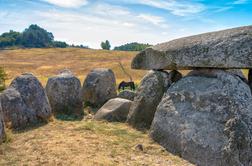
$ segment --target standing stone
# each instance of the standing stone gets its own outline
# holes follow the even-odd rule
[[[252,26],[245,26],[221,31],[202,34],[189,37],[182,38],[174,40],[151,47],[139,53],[133,60],[131,65],[133,69],[143,69],[147,70],[154,69],[179,70],[184,69],[188,69],[192,70],[195,68],[215,68],[228,69],[232,68],[237,69],[248,68],[252,69]]]
[[[97,120],[106,120],[110,122],[125,122],[127,118],[127,116],[129,112],[130,107],[132,103],[132,101],[126,99],[118,98],[113,98],[115,99],[111,99],[102,106],[95,115],[94,118]]]
[[[167,72],[161,71],[150,71],[143,79],[140,84],[133,102],[127,119],[127,122],[134,127],[139,129],[148,128],[149,128],[152,122],[156,109],[157,106],[161,100],[162,97],[164,93],[170,85],[169,75]]]
[[[5,137],[5,133],[4,124],[2,111],[1,102],[0,103],[0,144],[4,141]]]
[[[163,97],[158,107],[151,127],[150,134],[152,138],[163,146],[169,151],[180,156],[185,159],[197,165],[206,166],[224,166],[228,165],[241,166],[252,166],[252,97],[248,85],[237,76],[221,70],[216,70],[206,71],[206,76],[203,75],[204,69],[199,76],[192,73],[178,81],[170,87]]]
[[[120,98],[127,99],[133,101],[135,96],[136,96],[136,93],[134,91],[128,90],[124,90],[122,91],[118,94],[119,99]]]
[[[19,92],[17,91],[13,88],[9,88],[5,90],[0,94],[0,100],[2,104],[2,110],[4,119],[6,126],[6,127],[11,128],[18,129],[23,128],[30,124],[34,123],[37,121],[36,112],[34,112],[30,109],[27,106],[23,100]]]
[[[59,113],[66,114],[83,115],[83,108],[81,92],[81,84],[78,78],[73,75],[70,71],[63,71],[63,72],[56,76],[50,77],[48,80],[46,87],[46,92],[52,108],[52,110],[55,114]]]
[[[104,103],[110,99],[114,98],[117,96],[116,87],[116,82],[114,74],[112,70],[110,69],[98,68],[100,69],[95,69],[90,72],[87,76],[83,84],[83,90],[82,88],[83,93],[84,101],[89,104],[96,107],[101,107]]]
[[[38,79],[34,76],[32,74],[26,73],[27,74],[23,74],[15,78],[10,85],[10,88],[13,88],[17,90],[20,94],[22,99],[26,105],[28,109],[35,113],[37,118],[40,120],[47,121],[51,114],[52,113],[50,105],[44,89]]]

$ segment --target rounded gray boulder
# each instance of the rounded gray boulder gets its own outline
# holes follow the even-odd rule
[[[114,98],[117,96],[116,87],[116,81],[115,76],[112,70],[110,69],[98,68],[100,69],[95,69],[90,72],[87,76],[83,84],[83,88],[82,91],[83,93],[84,101],[89,104],[96,107],[100,107],[106,102],[110,99]]]
[[[136,96],[136,92],[129,90],[125,90],[121,91],[118,95],[119,98],[127,99],[133,101],[135,96]]]
[[[212,165],[219,166],[231,165],[240,166],[248,166],[252,165],[252,108],[252,98],[249,87],[240,77],[221,70],[215,70],[207,71],[204,77],[204,70],[194,76],[194,71],[174,84],[167,90],[157,108],[150,132],[150,136],[169,151],[182,157],[197,165],[208,166]]]
[[[34,123],[37,121],[36,112],[33,111],[27,107],[20,94],[20,93],[13,88],[9,88],[5,90],[0,94],[0,99],[2,106],[3,118],[5,122],[6,126],[6,127],[10,128],[17,129],[23,128],[30,124]]]
[[[102,106],[97,112],[94,117],[94,119],[99,120],[106,120],[110,122],[124,122],[126,121],[129,110],[132,103],[132,101],[126,99],[118,98],[113,98],[115,99],[111,99]]]
[[[53,113],[57,114],[58,113],[66,114],[71,115],[69,114],[79,115],[83,115],[83,105],[81,93],[81,84],[78,78],[73,75],[70,71],[64,71],[59,74],[60,75],[54,76],[49,78],[46,86],[46,90],[48,98],[52,108]]]
[[[50,105],[45,91],[38,79],[30,73],[26,73],[21,75],[17,77],[11,82],[10,87],[11,88],[13,88],[20,93],[22,99],[26,105],[28,110],[30,110],[37,115],[36,116],[39,120],[46,121],[50,118],[52,113]]]
[[[162,97],[164,93],[167,89],[171,82],[170,82],[169,78],[169,74],[168,72],[160,71],[150,71],[143,79],[140,84],[138,88],[128,116],[127,121],[129,124],[138,129],[140,129],[149,128],[152,122],[156,109],[157,106],[161,100]]]

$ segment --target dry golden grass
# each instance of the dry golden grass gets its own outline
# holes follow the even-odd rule
[[[191,164],[169,153],[149,138],[147,133],[143,133],[135,130],[125,124],[115,123],[98,122],[87,119],[80,121],[62,121],[53,119],[53,121],[44,125],[31,128],[24,131],[14,132],[8,130],[8,135],[6,143],[0,145],[0,165],[80,165],[89,166],[130,165],[155,165],[186,166]],[[72,48],[60,49],[51,48],[53,49],[24,49],[0,51],[0,66],[4,67],[9,77],[7,84],[15,77],[25,72],[33,72],[45,86],[48,77],[56,74],[61,70],[67,68],[74,72],[82,81],[90,70],[101,67],[110,68],[114,71],[118,82],[122,80],[128,80],[127,76],[123,73],[118,64],[120,60],[133,77],[134,81],[139,82],[147,71],[138,71],[130,69],[130,62],[137,52],[125,52],[115,51],[93,50]],[[144,147],[143,151],[136,150],[135,146],[141,143]]]
[[[54,120],[46,125],[35,128],[17,133],[12,133],[8,142],[0,145],[0,165],[73,165],[96,166],[106,166],[119,165],[123,166],[146,165],[152,166],[156,165],[161,166],[189,166],[191,164],[169,153],[151,140],[146,133],[136,131],[125,124],[115,123],[99,122],[85,119],[81,121],[64,121]],[[134,147],[138,144],[142,144],[145,149],[142,151],[138,150]]]
[[[89,71],[95,68],[111,68],[114,72],[116,76],[117,83],[123,80],[128,81],[129,79],[123,72],[119,66],[118,62],[121,61],[125,67],[127,71],[131,74],[135,82],[139,83],[142,78],[146,73],[146,71],[140,70],[132,70],[130,66],[132,58],[138,53],[136,52],[115,51],[97,50],[88,49],[72,48],[52,48],[46,49],[28,49],[6,50],[0,50],[0,67],[4,67],[8,75],[7,86],[14,77],[25,72],[31,72],[35,74],[44,85],[46,84],[48,77],[56,74],[63,69],[70,69],[82,82]],[[180,71],[184,75],[188,73],[188,71]],[[246,77],[247,75],[247,70],[243,70]]]
[[[81,49],[77,48],[50,48],[48,49],[26,49],[8,50],[4,50],[0,51],[0,66],[4,67],[9,77],[7,84],[15,77],[20,74],[26,72],[31,72],[35,74],[39,79],[45,86],[48,77],[57,74],[61,70],[66,68],[69,69],[80,78],[82,82],[85,77],[89,71],[95,68],[111,68],[114,72],[116,76],[118,82],[122,80],[128,81],[129,79],[122,71],[118,63],[120,60],[128,72],[132,75],[133,79],[137,82],[142,78],[146,71],[132,70],[130,67],[131,59],[135,56],[137,52],[110,51],[102,50]]]

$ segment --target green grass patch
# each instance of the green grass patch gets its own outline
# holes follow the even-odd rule
[[[134,140],[135,139],[144,137],[144,135],[142,132],[133,130],[133,129],[130,130],[129,128],[125,127],[125,125],[118,123],[111,123],[99,121],[87,121],[79,126],[76,130],[88,130],[98,134],[102,134],[108,136],[113,136],[118,137],[118,139]]]

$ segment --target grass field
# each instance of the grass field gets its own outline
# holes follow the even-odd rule
[[[171,154],[155,143],[148,137],[148,133],[144,133],[134,130],[126,124],[99,122],[91,120],[87,116],[84,120],[78,121],[62,121],[54,119],[50,123],[31,128],[24,131],[13,132],[8,129],[8,138],[6,142],[0,146],[0,165],[80,165],[89,166],[130,165],[151,165],[186,166],[191,164],[178,157]],[[57,49],[28,49],[8,50],[0,51],[0,66],[4,67],[8,75],[7,85],[15,77],[20,74],[26,72],[33,72],[45,86],[48,77],[56,74],[61,70],[66,68],[69,69],[80,78],[82,82],[89,71],[95,68],[105,67],[113,70],[117,78],[117,82],[128,79],[119,66],[118,62],[122,62],[126,69],[137,83],[142,79],[146,71],[139,71],[130,69],[131,60],[135,56],[137,52],[127,52],[98,50],[80,49],[75,48]],[[134,148],[138,144],[142,144],[144,148],[143,152]],[[181,72],[185,74],[186,70]],[[248,72],[242,71],[246,74]]]
[[[131,75],[136,83],[139,83],[142,78],[146,73],[146,71],[140,70],[134,70],[130,67],[132,58],[138,53],[136,52],[113,51],[99,50],[86,49],[74,48],[51,48],[47,49],[27,49],[5,50],[0,50],[0,67],[4,67],[8,75],[7,86],[14,77],[25,72],[31,72],[36,75],[45,87],[48,77],[49,77],[58,73],[62,70],[67,68],[71,70],[82,82],[89,71],[95,68],[109,68],[113,70],[116,76],[117,82],[118,83],[123,80],[128,81],[129,79],[123,72],[117,62],[121,62],[126,69]],[[189,71],[179,71],[185,75]],[[244,69],[243,71],[246,77],[248,72]]]
[[[7,84],[16,76],[22,73],[27,72],[31,72],[37,76],[44,86],[45,85],[48,77],[56,74],[63,69],[70,69],[83,83],[83,80],[89,71],[95,68],[111,68],[114,72],[116,76],[118,82],[122,80],[128,81],[129,79],[122,71],[117,62],[121,62],[125,67],[128,72],[132,75],[133,79],[137,82],[142,78],[146,71],[132,70],[130,67],[131,59],[135,56],[137,52],[110,51],[102,50],[81,49],[77,48],[55,48],[50,48],[48,49],[26,49],[8,50],[4,50],[0,51],[0,66],[4,67],[8,75]]]
[[[51,122],[43,126],[35,127],[29,130],[12,133],[9,137],[9,142],[0,145],[0,165],[72,165],[95,166],[156,166],[190,166],[191,164],[169,153],[150,139],[146,133],[142,133],[131,128],[124,124],[116,123],[96,122],[91,120],[73,121],[64,121],[54,120]],[[139,150],[134,147],[139,144],[143,144],[143,151]]]
[[[99,122],[91,120],[89,115],[80,121],[64,121],[53,119],[50,123],[38,126],[22,131],[13,132],[7,129],[7,140],[4,144],[0,145],[0,165],[72,165],[95,166],[115,166],[119,165],[126,166],[142,165],[149,166],[155,165],[180,166],[189,166],[191,164],[176,156],[169,153],[156,143],[149,138],[147,133],[140,132],[133,129],[126,124],[120,123],[113,123]],[[73,72],[83,81],[88,72],[93,69],[103,67],[112,69],[116,76],[117,82],[128,79],[119,66],[118,62],[121,61],[127,70],[132,76],[135,82],[139,82],[147,71],[138,71],[130,69],[130,62],[137,52],[130,52],[110,51],[69,48],[65,49],[28,49],[8,50],[0,51],[0,66],[4,67],[8,75],[7,85],[13,78],[24,72],[33,72],[45,86],[48,77],[56,74],[61,70],[67,68]],[[134,147],[139,144],[142,144],[144,148],[142,152]]]

